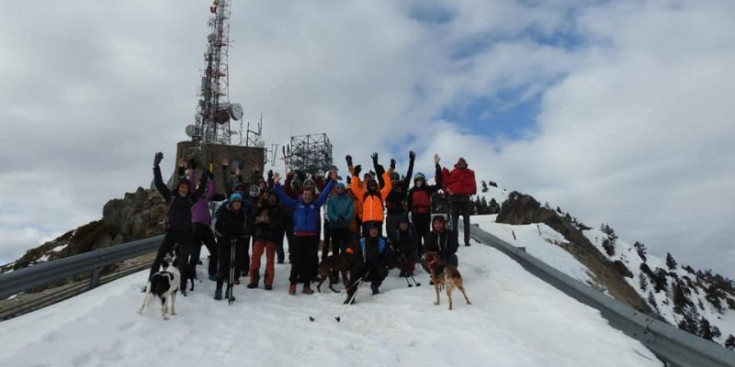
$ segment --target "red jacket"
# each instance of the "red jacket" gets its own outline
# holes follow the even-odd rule
[[[460,169],[455,165],[455,168],[450,172],[446,167],[442,171],[442,189],[452,195],[475,195],[477,190],[474,171],[468,168]]]

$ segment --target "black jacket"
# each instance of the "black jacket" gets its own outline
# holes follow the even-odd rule
[[[176,184],[176,189],[173,193],[163,182],[160,167],[157,166],[153,168],[154,174],[154,183],[158,191],[167,203],[166,218],[165,217],[167,231],[174,232],[187,232],[191,233],[193,229],[191,212],[191,208],[196,201],[202,196],[206,188],[208,174],[202,174],[199,186],[194,192],[190,190],[188,195],[182,196],[178,194],[178,180]]]
[[[375,238],[367,237],[361,239],[356,247],[356,253],[353,254],[351,261],[354,265],[359,265],[364,264],[369,268],[375,266],[387,266],[389,262],[390,254],[388,242],[386,238],[380,236]]]
[[[225,239],[240,238],[248,236],[249,234],[251,219],[243,206],[236,212],[232,207],[228,206],[217,215],[215,227],[216,231]]]
[[[410,160],[407,173],[403,181],[399,185],[393,186],[385,201],[385,206],[387,210],[387,214],[404,214],[407,212],[406,201],[409,188],[413,173],[414,161]]]
[[[457,251],[459,246],[456,238],[450,230],[444,230],[443,232],[439,233],[432,231],[429,234],[428,242],[426,246],[426,251],[434,251],[440,254],[442,261],[446,261],[449,255],[455,254]]]
[[[418,237],[414,229],[410,226],[406,231],[401,231],[399,227],[391,236],[391,244],[398,254],[405,256],[409,258],[415,258],[418,248]]]
[[[256,206],[254,213],[253,232],[252,230],[253,241],[262,240],[276,242],[279,236],[283,235],[282,229],[284,217],[284,213],[278,204],[274,205],[267,204],[267,199],[261,199],[261,203]],[[266,219],[268,221],[262,221],[258,218]]]

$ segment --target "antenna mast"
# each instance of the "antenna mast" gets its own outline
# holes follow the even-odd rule
[[[195,117],[195,125],[187,125],[187,133],[195,144],[223,144],[227,145],[231,144],[230,136],[238,133],[230,129],[230,119],[239,120],[243,117],[243,110],[241,105],[236,103],[230,103],[228,98],[229,88],[228,51],[230,41],[229,37],[231,10],[231,0],[214,0],[209,9],[211,16],[208,21],[210,28],[210,33],[207,37],[207,46],[204,54],[205,68],[203,72],[197,110]]]

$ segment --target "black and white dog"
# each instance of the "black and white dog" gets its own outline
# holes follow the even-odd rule
[[[176,294],[180,286],[180,272],[178,268],[180,259],[175,255],[170,262],[166,260],[163,261],[163,269],[152,276],[148,282],[143,303],[139,311],[140,315],[143,313],[148,302],[149,297],[151,294],[160,298],[162,303],[162,315],[164,320],[168,320],[167,312],[170,307],[170,315],[176,315],[175,308],[175,302]]]

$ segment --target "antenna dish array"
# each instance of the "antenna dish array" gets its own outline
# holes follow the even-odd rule
[[[194,127],[187,126],[186,133],[196,143],[207,143],[230,144],[230,138],[233,134],[229,124],[231,120],[241,120],[244,114],[242,106],[236,103],[230,103],[228,99],[229,87],[228,48],[230,43],[229,34],[229,25],[231,0],[214,0],[209,10],[212,15],[208,22],[211,32],[207,37],[207,46],[204,54],[205,68],[203,72],[198,105]]]

